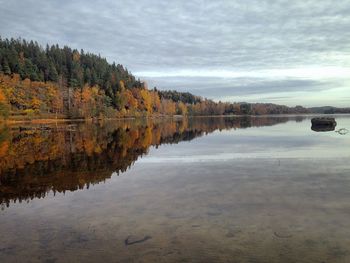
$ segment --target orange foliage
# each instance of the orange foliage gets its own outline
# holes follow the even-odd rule
[[[9,143],[8,141],[4,141],[1,145],[0,143],[0,157],[5,157],[7,155],[9,147]]]
[[[138,106],[138,102],[135,98],[130,90],[126,90],[124,94],[122,94],[126,97],[127,103],[128,110],[129,109],[134,109],[132,108],[136,109]]]
[[[7,103],[7,99],[4,94],[2,90],[0,88],[0,103]]]
[[[43,82],[33,81],[26,79],[22,81],[17,73],[12,75],[14,76],[0,75],[0,90],[2,95],[6,97],[6,101],[8,101],[11,106],[11,110],[15,112],[30,109],[37,110],[42,109],[48,112],[63,111],[63,98],[61,93],[57,84],[49,82]]]

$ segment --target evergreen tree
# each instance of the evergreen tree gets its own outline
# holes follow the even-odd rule
[[[49,65],[48,76],[48,80],[56,82],[58,81],[58,73],[55,66],[53,62],[50,62]]]
[[[4,73],[8,75],[12,74],[11,73],[11,70],[8,63],[6,59],[3,60],[2,68]]]

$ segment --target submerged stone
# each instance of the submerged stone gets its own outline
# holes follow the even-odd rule
[[[336,131],[336,132],[341,135],[344,135],[348,133],[349,131],[349,130],[345,128],[342,128]]]
[[[131,235],[127,237],[124,242],[125,246],[132,245],[145,242],[146,241],[152,238],[152,237],[147,235],[143,237],[140,237]]]

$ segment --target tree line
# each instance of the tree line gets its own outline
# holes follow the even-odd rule
[[[149,90],[145,83],[136,78],[125,68],[121,64],[109,63],[103,57],[81,50],[73,49],[67,46],[61,47],[57,45],[42,47],[37,42],[20,39],[0,39],[0,116],[14,118],[52,118],[53,116],[61,118],[106,118],[153,115],[216,115],[239,114],[263,114],[306,113],[307,109],[301,107],[293,108],[272,104],[254,104],[217,102],[194,95],[188,92],[168,91],[159,90],[155,88]]]

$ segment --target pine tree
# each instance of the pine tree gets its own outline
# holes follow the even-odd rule
[[[8,63],[6,59],[4,59],[3,62],[3,67],[2,65],[3,71],[4,73],[8,75],[9,75],[11,74],[11,70]]]
[[[58,73],[54,64],[52,63],[54,62],[50,62],[49,65],[48,76],[48,80],[56,82],[58,81]]]

